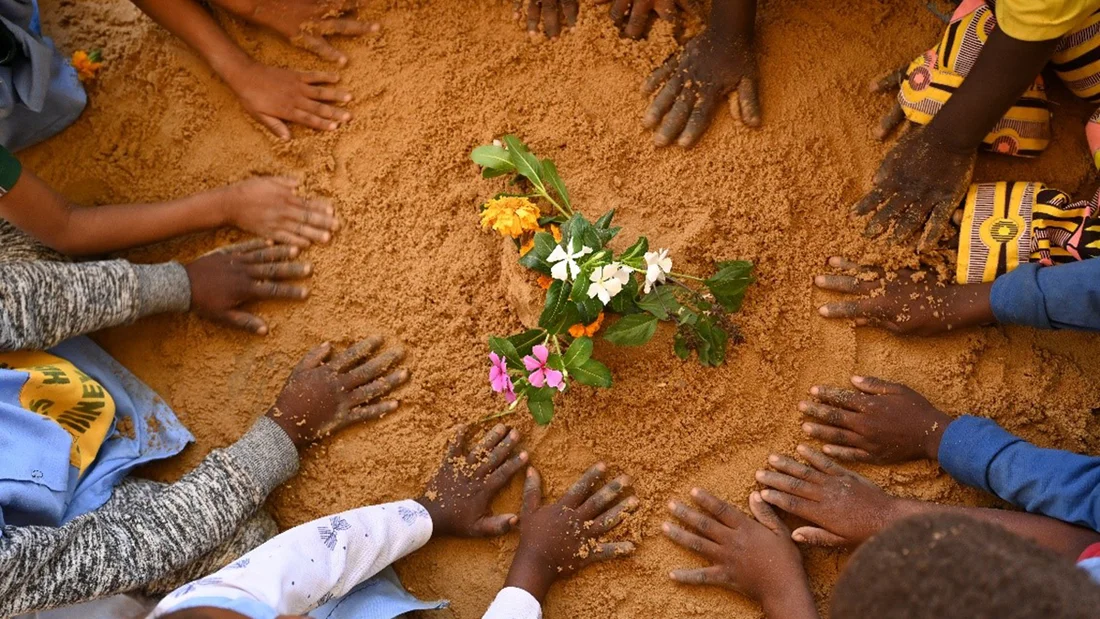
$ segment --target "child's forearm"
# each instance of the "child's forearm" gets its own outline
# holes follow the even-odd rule
[[[751,39],[753,35],[757,4],[757,0],[713,0],[707,28],[721,37]]]
[[[233,41],[229,37],[206,10],[193,0],[133,0],[134,4],[160,25],[194,49],[223,80],[231,81],[234,75],[248,67],[252,62],[251,58]]]
[[[797,583],[789,583],[785,589],[782,597],[778,599],[761,599],[761,605],[766,617],[770,619],[819,619],[819,614],[807,579],[805,577]]]

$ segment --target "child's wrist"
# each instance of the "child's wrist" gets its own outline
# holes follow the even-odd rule
[[[523,547],[521,542],[521,546],[517,549],[504,586],[523,589],[532,595],[541,605],[544,601],[546,596],[556,578],[556,571],[553,567],[546,563],[545,559],[529,552]]]
[[[766,617],[771,617],[795,619],[815,619],[819,617],[814,599],[810,589],[809,582],[803,568],[797,581],[787,581],[783,589],[774,594],[763,597],[760,603]]]

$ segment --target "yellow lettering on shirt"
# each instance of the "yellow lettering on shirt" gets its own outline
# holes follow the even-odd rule
[[[43,352],[0,353],[0,368],[26,372],[29,376],[20,393],[20,403],[23,408],[53,420],[71,435],[70,464],[78,469],[81,476],[94,460],[109,431],[116,412],[115,401],[102,385],[78,369],[68,360]]]

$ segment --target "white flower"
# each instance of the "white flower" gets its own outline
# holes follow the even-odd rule
[[[654,285],[660,283],[664,283],[667,275],[672,270],[672,261],[668,256],[668,249],[661,249],[658,251],[645,253],[644,257],[647,266],[644,287],[644,292],[648,294]]]
[[[618,294],[629,280],[632,268],[619,264],[613,263],[597,269],[591,274],[591,283],[588,290],[589,298],[597,297],[605,305],[610,302],[610,299]]]
[[[570,246],[567,252],[562,245],[558,245],[547,258],[547,262],[554,263],[551,270],[552,277],[557,280],[566,281],[577,276],[581,269],[575,260],[593,252],[592,248],[583,245],[579,251],[575,251],[573,239],[570,239]]]

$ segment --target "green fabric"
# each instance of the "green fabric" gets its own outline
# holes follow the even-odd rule
[[[0,146],[0,195],[5,194],[12,189],[20,177],[22,169],[21,164],[17,158],[3,146]]]

